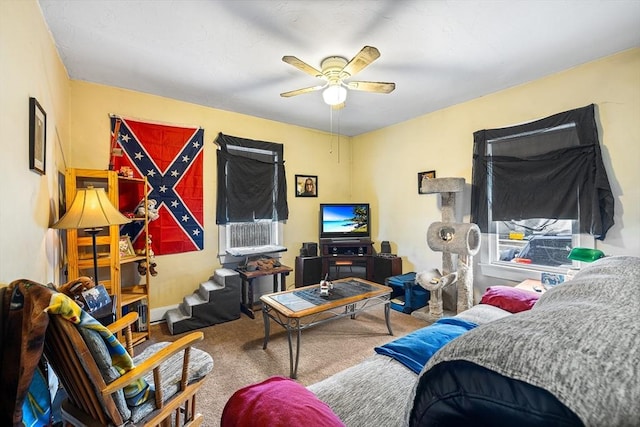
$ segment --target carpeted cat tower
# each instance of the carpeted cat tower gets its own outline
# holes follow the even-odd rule
[[[432,223],[429,227],[427,233],[427,243],[430,249],[437,252],[442,252],[442,269],[419,272],[416,276],[416,283],[430,291],[430,300],[426,307],[414,311],[411,315],[430,321],[435,321],[443,316],[443,289],[455,284],[457,289],[457,314],[473,306],[473,256],[477,254],[480,247],[481,235],[478,226],[472,223],[455,223],[455,196],[464,190],[465,182],[464,178],[437,178],[424,181],[421,185],[421,194],[428,194],[439,193],[441,197],[442,211],[442,221]],[[454,267],[454,255],[457,255]]]

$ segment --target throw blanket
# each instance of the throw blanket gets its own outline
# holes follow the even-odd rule
[[[132,359],[127,351],[112,333],[103,325],[82,309],[71,299],[67,296],[61,293],[55,293],[51,295],[50,305],[44,310],[50,313],[61,315],[65,319],[77,325],[77,327],[91,329],[99,333],[105,342],[112,360],[112,364],[121,375],[134,368]],[[142,379],[138,379],[133,383],[123,389],[128,406],[137,406],[145,402],[149,397],[151,389],[146,381]]]
[[[27,395],[23,402],[22,411],[22,425],[26,427],[31,427],[48,426],[53,424],[51,403],[51,398],[46,370],[42,366],[38,366],[34,373]]]
[[[419,374],[429,359],[441,348],[450,341],[477,326],[476,324],[459,318],[451,317],[453,318],[441,318],[431,325],[420,329],[400,338],[374,349],[376,353],[388,356],[400,362],[417,374]]]
[[[2,338],[2,361],[0,396],[0,425],[22,426],[23,417],[23,403],[28,396],[31,383],[41,357],[44,344],[45,334],[49,319],[44,310],[49,300],[49,295],[56,291],[32,281],[21,279],[12,282],[5,290],[2,302],[3,308],[2,313],[3,319]]]
[[[554,287],[543,295],[532,309],[479,327],[452,342],[434,355],[425,367],[425,371],[441,362],[455,360],[466,360],[508,377],[520,380],[547,390],[577,415],[586,426],[640,426],[640,343],[640,257],[619,256],[603,258],[585,267],[570,281]]]

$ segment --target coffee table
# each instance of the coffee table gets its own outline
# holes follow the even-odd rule
[[[333,282],[333,288],[328,296],[320,296],[320,284],[313,285],[282,292],[278,292],[261,296],[265,332],[263,349],[267,349],[270,333],[270,318],[280,325],[287,331],[290,365],[290,377],[295,379],[297,375],[302,330],[333,320],[348,316],[354,319],[358,313],[375,306],[383,304],[386,324],[389,334],[393,335],[389,317],[391,288],[387,286],[368,281],[363,279],[350,277]],[[293,333],[296,333],[295,357],[293,343]]]

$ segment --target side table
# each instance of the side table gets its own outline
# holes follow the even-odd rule
[[[546,289],[542,284],[540,280],[530,279],[526,279],[514,287],[521,289],[525,289],[534,292],[539,293],[543,293],[547,290]]]
[[[256,278],[266,276],[273,276],[273,292],[284,291],[286,290],[286,278],[293,269],[284,265],[267,270],[263,270],[247,271],[239,269],[237,270],[242,281],[241,300],[241,311],[251,318],[255,318],[253,307],[253,283]],[[280,277],[279,284],[278,283],[278,277]]]

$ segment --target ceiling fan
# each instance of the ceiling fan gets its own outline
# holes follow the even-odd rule
[[[306,93],[323,90],[323,100],[335,109],[343,108],[348,89],[378,93],[391,93],[395,88],[395,83],[362,81],[345,81],[359,72],[381,56],[377,48],[370,46],[366,46],[348,62],[344,57],[331,56],[324,59],[321,63],[321,71],[313,67],[294,56],[283,56],[283,61],[314,77],[324,80],[324,84],[299,89],[279,94],[283,97],[290,97]]]

